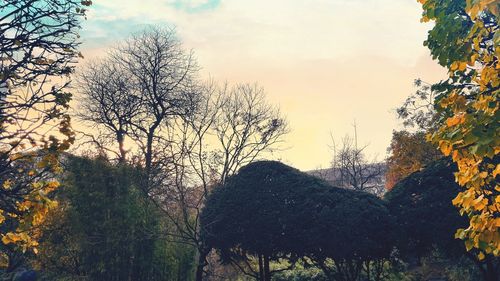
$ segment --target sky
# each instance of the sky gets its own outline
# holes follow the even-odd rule
[[[128,0],[98,0],[91,7],[82,32],[82,51],[87,59],[103,56],[107,48],[150,25],[174,27],[185,48],[193,50],[201,68],[201,76],[231,83],[257,83],[265,89],[270,103],[279,105],[289,123],[291,131],[285,138],[284,150],[274,157],[302,170],[329,167],[332,156],[329,147],[332,135],[337,143],[347,134],[353,135],[353,122],[357,127],[358,143],[367,145],[366,152],[370,159],[385,160],[393,129],[402,129],[394,111],[414,90],[413,82],[416,77],[428,82],[435,82],[446,77],[446,71],[433,60],[423,42],[431,25],[420,23],[421,7],[416,0]]]

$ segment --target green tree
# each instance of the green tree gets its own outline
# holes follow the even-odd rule
[[[166,235],[170,226],[164,224],[161,213],[140,187],[143,171],[123,164],[113,165],[102,159],[95,160],[70,156],[67,161],[66,171],[62,187],[57,193],[61,204],[44,229],[41,241],[40,257],[34,263],[43,271],[60,276],[69,276],[91,280],[191,280],[193,273],[195,248],[171,242],[172,237]]]
[[[490,256],[481,262],[474,254],[467,252],[462,242],[454,237],[455,229],[466,227],[468,219],[461,216],[451,202],[461,188],[454,180],[453,173],[456,169],[456,165],[448,158],[443,158],[430,164],[424,169],[410,175],[395,185],[393,189],[385,195],[391,213],[396,217],[397,227],[396,244],[400,253],[405,260],[410,261],[415,258],[419,261],[423,258],[431,256],[435,250],[443,255],[450,264],[458,263],[461,258],[467,258],[476,264],[477,268],[483,275],[484,280],[493,281],[499,280],[500,261],[497,257]]]
[[[385,271],[393,246],[393,232],[394,226],[393,219],[382,200],[371,194],[332,187],[327,187],[320,191],[308,190],[306,194],[308,201],[306,205],[307,211],[303,219],[308,217],[314,221],[313,227],[306,232],[304,239],[312,242],[305,254],[317,267],[321,268],[329,280],[343,280],[347,281],[366,280],[380,281],[385,279]]]
[[[219,251],[223,261],[232,263],[241,268],[243,272],[263,281],[271,280],[270,261],[278,262],[289,258],[293,244],[291,237],[296,236],[301,228],[299,224],[308,224],[307,220],[299,219],[302,213],[291,210],[300,210],[301,201],[300,197],[306,195],[292,185],[298,177],[305,177],[302,173],[278,162],[268,161],[259,161],[247,165],[240,169],[236,175],[228,178],[225,184],[217,187],[209,197],[201,215],[201,221],[202,237],[207,245]],[[254,261],[258,266],[258,271],[252,268],[252,264],[246,261]]]
[[[234,176],[230,177],[224,185],[216,188],[208,200],[201,217],[203,236],[209,245],[220,251],[222,258],[227,260],[246,261],[253,258],[260,266],[259,274],[255,276],[260,280],[270,280],[269,261],[287,261],[293,265],[298,258],[306,258],[324,271],[330,280],[359,280],[361,272],[369,262],[388,257],[392,248],[387,229],[391,229],[391,219],[382,201],[373,195],[367,193],[332,187],[322,180],[304,173],[278,162],[270,161],[257,161],[244,167]]]

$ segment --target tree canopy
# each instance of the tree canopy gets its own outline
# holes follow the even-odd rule
[[[425,169],[413,173],[396,184],[385,196],[391,213],[395,215],[397,223],[397,234],[398,248],[404,253],[421,257],[429,253],[437,247],[446,252],[451,256],[462,251],[464,247],[454,236],[455,230],[466,225],[467,219],[461,216],[456,208],[452,205],[451,201],[460,190],[460,186],[454,181],[453,172],[456,167],[448,157],[429,164]]]
[[[392,228],[392,220],[382,201],[373,195],[361,192],[333,187],[322,180],[275,161],[258,161],[241,168],[235,176],[229,178],[225,185],[219,186],[209,198],[201,218],[203,233],[208,245],[220,251],[223,259],[247,259],[249,255],[257,256],[262,255],[267,256],[272,260],[287,259],[292,261],[296,258],[308,257],[327,271],[328,259],[337,261],[338,265],[329,271],[337,271],[341,263],[355,262],[360,264],[364,261],[387,257],[391,251],[390,236],[383,230]],[[341,273],[326,272],[331,275]]]
[[[484,0],[419,0],[423,6],[422,22],[435,21],[434,27],[429,31],[427,40],[423,43],[430,49],[433,58],[438,60],[439,64],[447,68],[449,72],[449,78],[431,87],[436,91],[435,107],[439,116],[438,129],[429,136],[433,143],[447,156],[451,156],[458,167],[455,180],[466,189],[459,193],[453,202],[463,213],[467,213],[470,219],[468,226],[457,231],[457,237],[465,240],[468,249],[474,248],[482,250],[478,254],[481,259],[488,254],[500,257],[500,188],[498,184],[498,178],[500,171],[499,155],[500,151],[500,116],[499,112],[500,102],[500,69],[499,65],[500,45],[500,7],[498,1]]]
[[[173,238],[168,235],[170,226],[164,220],[159,209],[141,189],[143,170],[122,163],[115,165],[104,159],[94,159],[69,156],[64,161],[65,170],[60,189],[56,192],[59,207],[53,210],[46,224],[42,229],[40,253],[34,262],[36,267],[43,269],[44,276],[65,276],[74,280],[189,280],[193,278],[194,248],[186,245],[173,243]],[[64,243],[66,247],[59,247],[60,243]]]
[[[418,171],[431,162],[443,157],[441,153],[434,147],[434,145],[426,141],[425,137],[426,133],[421,131],[413,133],[405,130],[400,131],[394,131],[389,149],[390,155],[387,160],[386,187],[389,191],[398,182],[414,172]]]
[[[426,168],[410,175],[395,185],[385,196],[389,209],[396,219],[395,237],[396,245],[404,260],[419,259],[433,254],[436,249],[447,258],[455,262],[462,257],[466,257],[472,260],[477,265],[485,280],[498,280],[500,265],[500,260],[495,257],[486,257],[486,261],[480,262],[475,255],[466,252],[466,248],[461,241],[455,238],[455,233],[457,229],[465,227],[468,222],[467,218],[461,215],[451,201],[462,188],[455,181],[453,176],[456,166],[449,157],[446,157],[428,164]]]

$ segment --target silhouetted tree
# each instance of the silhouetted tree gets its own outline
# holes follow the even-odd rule
[[[140,99],[140,90],[131,84],[132,79],[132,74],[110,59],[98,62],[91,62],[85,65],[79,73],[78,81],[80,94],[79,103],[79,110],[77,115],[80,119],[92,124],[99,130],[99,134],[93,134],[98,138],[95,142],[101,150],[109,151],[118,156],[119,162],[125,162],[127,154],[125,147],[125,142],[127,135],[131,129],[131,123],[134,119],[139,117],[141,104]],[[118,152],[106,146],[106,142],[116,142],[118,148]]]
[[[80,76],[80,83],[83,90],[80,100],[80,118],[103,129],[100,137],[91,136],[103,150],[110,151],[121,161],[132,161],[144,166],[149,175],[148,193],[176,227],[177,234],[182,235],[182,241],[196,246],[200,254],[196,280],[201,280],[210,250],[200,240],[199,213],[213,185],[222,182],[239,168],[277,147],[288,128],[278,108],[266,102],[264,89],[255,84],[239,84],[232,87],[225,85],[220,86],[213,82],[202,83],[195,80],[196,66],[190,54],[184,53],[172,30],[153,29],[132,38],[122,47],[116,49],[108,59],[87,66]],[[169,64],[157,63],[164,68],[148,70],[140,64],[155,59],[149,57],[151,52],[160,59],[168,60]],[[132,141],[140,151],[133,150],[131,159],[127,159],[124,145],[125,137]],[[177,76],[178,84],[169,81]],[[154,80],[164,76],[163,80]],[[135,61],[135,57],[143,59]]]
[[[80,76],[81,94],[79,115],[82,119],[104,128],[118,144],[119,152],[119,159],[124,160],[126,152],[124,146],[125,137],[129,137],[140,149],[141,155],[137,160],[144,166],[150,181],[144,188],[150,189],[159,184],[163,180],[166,170],[162,168],[170,161],[162,151],[167,149],[170,141],[166,135],[177,118],[192,113],[194,100],[198,94],[194,81],[198,68],[191,52],[185,50],[172,29],[152,27],[142,32],[134,34],[123,43],[111,51],[109,56],[101,62],[90,64],[83,70]]]
[[[314,243],[305,254],[313,264],[322,269],[329,280],[344,280],[348,281],[363,280],[373,280],[377,281],[384,280],[384,268],[387,264],[393,248],[393,232],[394,224],[393,219],[382,200],[370,193],[335,188],[331,188],[326,191],[305,197],[311,201],[309,205],[313,211],[309,215],[315,218],[316,224],[305,237]]]
[[[382,201],[373,195],[355,191],[332,187],[322,180],[280,163],[272,161],[260,161],[249,164],[241,169],[236,175],[229,178],[224,185],[219,186],[209,198],[202,214],[201,220],[203,236],[207,243],[219,251],[223,260],[233,262],[244,270],[251,269],[251,260],[258,264],[260,270],[251,274],[259,280],[270,280],[269,262],[286,260],[293,265],[298,258],[306,257],[325,272],[331,280],[358,280],[366,262],[389,257],[392,246],[390,236],[384,230],[391,229],[391,219]]]
[[[387,193],[385,197],[388,202],[388,207],[397,220],[396,233],[397,231],[396,241],[397,247],[404,258],[411,260],[413,258],[419,259],[429,255],[437,249],[452,261],[464,256],[468,257],[476,264],[486,280],[497,281],[500,275],[500,259],[493,257],[488,257],[483,261],[479,261],[473,252],[467,252],[463,242],[455,238],[456,229],[464,227],[469,223],[466,217],[461,216],[457,208],[451,202],[462,189],[454,180],[453,172],[456,171],[456,165],[448,158],[443,158],[429,164],[426,168],[410,175],[395,185],[392,190]]]
[[[354,137],[347,135],[341,141],[340,145],[336,144],[332,135],[332,143],[330,148],[333,153],[333,158],[331,162],[331,171],[332,175],[328,175],[332,184],[339,187],[368,192],[378,195],[382,195],[384,191],[383,185],[380,181],[384,171],[384,164],[376,161],[370,161],[365,152],[367,145],[361,146],[358,145],[357,132],[356,124],[354,124]]]

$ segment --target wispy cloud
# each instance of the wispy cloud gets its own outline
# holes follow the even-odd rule
[[[220,4],[220,0],[175,0],[173,4],[173,6],[177,9],[192,13],[216,9],[215,8]]]
[[[352,131],[350,125],[355,118],[360,127],[361,142],[371,143],[370,151],[383,156],[389,143],[392,130],[397,124],[392,111],[412,90],[413,78],[422,77],[433,81],[440,78],[444,72],[432,62],[426,49],[423,45],[429,25],[420,23],[421,9],[416,0],[193,0],[189,1],[171,0],[136,0],[132,1],[104,0],[93,6],[83,34],[87,54],[99,53],[102,48],[150,24],[175,26],[179,36],[188,48],[193,48],[204,73],[221,80],[252,82],[258,81],[268,90],[270,99],[282,105],[294,130],[290,136],[289,143],[293,148],[283,156],[293,164],[306,168],[313,168],[315,163],[328,163],[328,155],[325,151],[330,129],[339,136]]]
[[[207,50],[216,48],[225,47],[229,54],[257,56],[308,58],[322,58],[343,57],[363,53],[369,53],[397,58],[405,62],[415,62],[415,42],[423,42],[426,26],[419,23],[418,4],[413,0],[312,0],[308,1],[294,0],[228,0],[224,1],[216,0],[142,0],[135,2],[116,0],[101,1],[93,7],[85,31],[85,35],[110,40],[123,37],[126,32],[136,30],[146,24],[165,24],[177,26],[179,34],[190,47]]]

